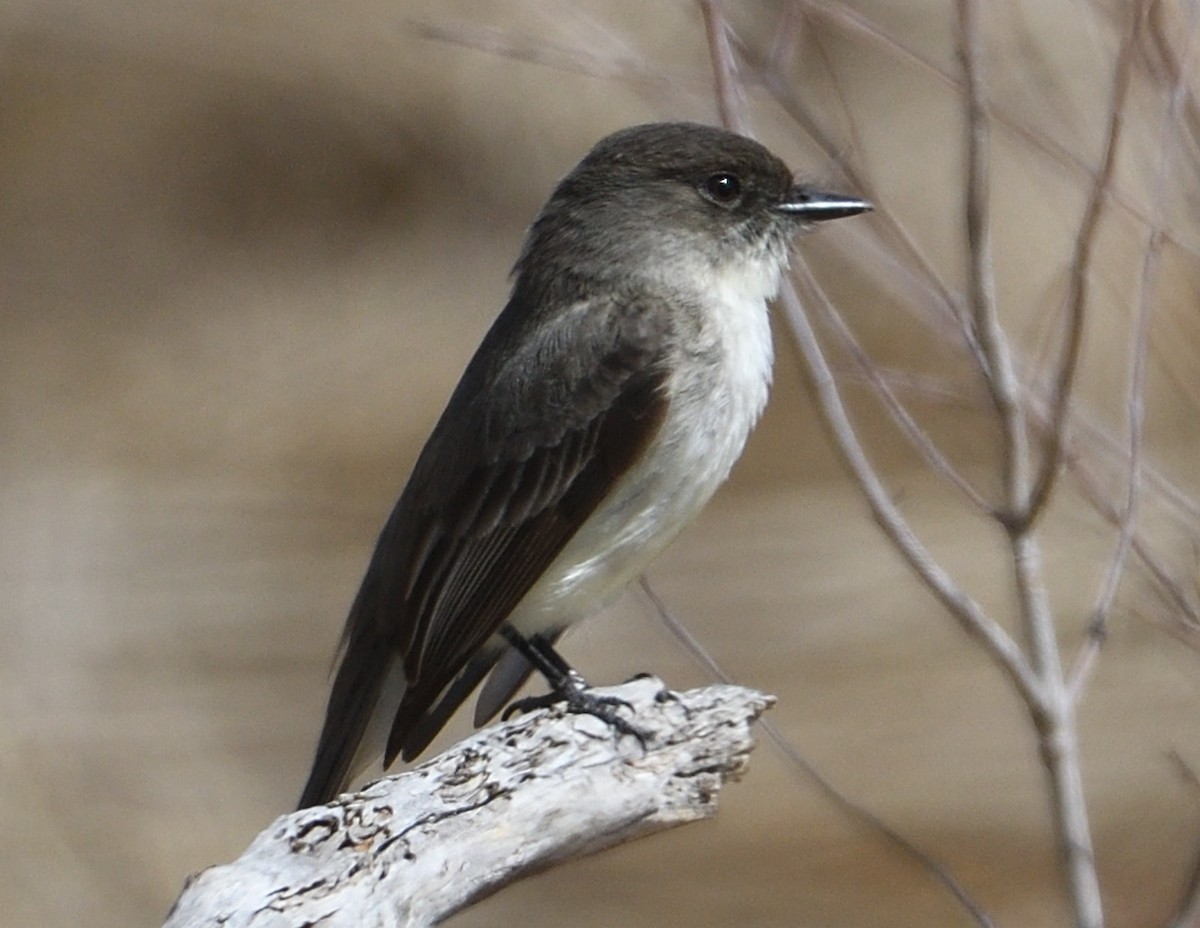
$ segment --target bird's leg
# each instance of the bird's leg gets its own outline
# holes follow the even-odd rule
[[[605,721],[619,733],[634,736],[645,749],[648,735],[618,714],[620,708],[632,708],[628,702],[617,697],[597,695],[591,692],[586,680],[566,662],[546,637],[540,635],[524,636],[507,625],[501,629],[501,634],[509,644],[521,653],[531,665],[545,677],[551,688],[551,693],[516,700],[505,709],[501,719],[509,719],[514,714],[565,702],[568,712],[592,715]]]

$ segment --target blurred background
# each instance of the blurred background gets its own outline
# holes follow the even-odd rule
[[[233,858],[299,795],[320,723],[334,646],[377,532],[458,375],[501,304],[524,229],[555,182],[605,132],[656,118],[716,120],[703,18],[692,2],[291,2],[8,0],[0,6],[0,874],[0,906],[8,925],[158,925],[190,872]],[[648,575],[655,589],[736,680],[779,695],[773,722],[833,783],[947,866],[1001,925],[1067,925],[1035,741],[1017,697],[884,542],[822,432],[783,328],[773,401],[728,487]],[[987,494],[997,489],[995,431],[983,394],[933,303],[931,279],[953,295],[963,288],[961,108],[951,3],[753,1],[729,6],[748,73],[748,107],[757,133],[806,176],[876,201],[877,214],[808,237],[799,248],[877,363],[896,374],[922,423]],[[472,925],[965,925],[968,917],[926,872],[837,808],[767,742],[716,818],[525,881],[456,919]],[[1086,332],[1079,454],[1095,453],[1100,496],[1121,501],[1123,464],[1097,450],[1124,433],[1130,333],[1151,219],[1165,228],[1153,297],[1146,460],[1171,493],[1148,496],[1140,529],[1186,601],[1196,596],[1197,399],[1200,395],[1194,23],[1188,6],[1163,0],[1139,43],[1115,190],[1105,214]],[[986,77],[993,115],[996,268],[1003,319],[1035,372],[1053,342],[1078,221],[1102,147],[1125,4],[1017,0],[985,5]],[[1085,783],[1111,925],[1160,925],[1178,904],[1200,836],[1200,668],[1191,631],[1134,560],[1121,588],[1110,634],[1080,711]],[[895,497],[941,562],[1011,629],[1012,595],[1002,536],[926,470],[851,376],[847,398]],[[564,652],[595,683],[652,670],[679,688],[709,679],[661,626],[645,594],[636,590],[567,639]],[[1115,532],[1068,480],[1044,524],[1046,568],[1066,654],[1073,653],[1113,551]],[[1180,120],[1167,118],[1170,89],[1187,94]],[[440,744],[467,732],[460,719]]]

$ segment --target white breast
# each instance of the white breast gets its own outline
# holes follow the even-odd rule
[[[767,303],[778,287],[779,264],[769,256],[741,267],[719,271],[707,266],[688,269],[705,309],[694,332],[688,333],[687,350],[679,349],[668,385],[671,401],[668,414],[656,440],[567,546],[514,612],[510,622],[524,633],[561,626],[591,614],[616,597],[704,506],[729,473],[765,405],[770,387],[773,357]]]

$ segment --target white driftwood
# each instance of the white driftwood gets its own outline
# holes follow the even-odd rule
[[[620,712],[648,736],[645,748],[632,736],[617,737],[609,724],[591,716],[567,714],[558,708],[534,712],[478,732],[427,763],[321,806],[279,817],[233,864],[212,867],[191,878],[168,917],[165,928],[249,928],[431,926],[526,874],[670,827],[714,816],[721,785],[743,773],[753,746],[749,727],[774,699],[746,688],[719,685],[677,694],[667,693],[657,679],[646,678],[596,692],[626,700],[633,710]]]

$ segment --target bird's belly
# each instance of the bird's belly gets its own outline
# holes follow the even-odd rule
[[[769,387],[772,357],[765,304],[760,302],[755,325],[741,334],[745,343],[726,348],[718,365],[693,369],[670,384],[671,404],[666,421],[640,461],[635,464],[570,541],[510,616],[510,623],[525,634],[560,628],[594,613],[617,597],[701,510],[728,475],[765,404]]]
[[[561,626],[591,614],[613,600],[664,549],[707,502],[719,483],[719,479],[696,479],[695,471],[685,474],[682,460],[665,461],[657,454],[640,473],[627,475],[617,490],[580,529],[515,611],[513,621],[519,629],[533,631],[550,626]],[[694,467],[706,463],[696,457],[687,462]]]

